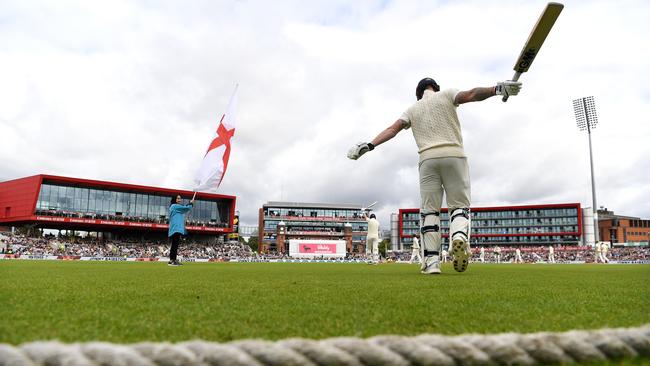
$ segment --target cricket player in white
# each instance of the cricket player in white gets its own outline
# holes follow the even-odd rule
[[[379,223],[376,218],[375,214],[370,214],[370,217],[367,216],[365,211],[363,211],[363,218],[367,221],[368,225],[368,229],[366,247],[366,253],[370,255],[370,259],[368,264],[377,264],[379,261],[378,242],[379,244]]]
[[[440,253],[441,247],[440,216],[443,194],[446,194],[450,220],[450,238],[454,269],[459,272],[466,271],[471,253],[469,248],[470,224],[470,188],[469,169],[464,150],[460,124],[456,110],[459,105],[470,102],[481,101],[496,95],[517,95],[522,83],[511,81],[500,82],[494,87],[479,87],[465,91],[454,89],[440,90],[440,86],[432,78],[423,78],[416,87],[417,102],[407,109],[401,117],[379,134],[370,143],[360,142],[349,149],[348,158],[355,160],[381,144],[391,139],[403,130],[411,128],[418,148],[421,202],[420,212],[421,216],[420,227],[423,243],[424,255],[421,272],[425,274],[440,274]]]
[[[609,263],[609,258],[608,260],[607,255],[609,247],[607,242],[600,242],[600,258],[603,264],[604,263]]]
[[[447,257],[449,253],[448,252],[446,249],[443,249],[441,253],[441,263],[446,263],[447,261]]]
[[[522,260],[521,252],[519,247],[517,247],[515,253],[515,263],[523,263],[523,258]]]
[[[595,263],[603,262],[602,261],[601,249],[602,250],[600,243],[596,242],[594,246],[595,253],[595,257],[594,259]]]
[[[501,249],[499,246],[495,246],[493,250],[494,255],[495,257],[495,261],[496,263],[500,263],[501,261]]]
[[[480,247],[480,251],[479,260],[480,260],[482,264],[483,263],[485,262],[485,251],[484,247]]]
[[[422,263],[422,258],[420,254],[420,248],[419,241],[416,235],[413,238],[412,253],[411,260],[410,258],[410,263],[414,263],[414,262],[417,258],[418,263]]]
[[[548,262],[551,263],[556,263],[555,261],[554,252],[554,248],[551,244],[549,247],[548,258]]]

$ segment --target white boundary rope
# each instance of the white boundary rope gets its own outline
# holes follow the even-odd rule
[[[260,340],[243,340],[226,343],[216,343],[201,341],[192,341],[175,344],[167,343],[142,343],[125,345],[97,342],[66,344],[54,341],[28,343],[18,346],[0,344],[0,366],[57,365],[83,366],[88,365],[124,366],[149,365],[254,365],[303,365],[307,366],[346,365],[354,366],[371,365],[525,365],[583,363],[639,358],[650,358],[650,323],[637,328],[604,329],[591,331],[570,331],[562,333],[545,332],[526,334],[508,333],[492,335],[473,335],[447,336],[426,334],[412,337],[389,335],[364,339],[345,337],[316,340],[293,338],[275,342]]]

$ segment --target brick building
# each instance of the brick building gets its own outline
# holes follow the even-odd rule
[[[625,243],[641,245],[649,245],[650,241],[650,220],[630,216],[616,215],[613,211],[609,211],[605,208],[598,209],[599,221],[599,227],[600,239],[604,241],[609,241],[614,245],[621,245]]]

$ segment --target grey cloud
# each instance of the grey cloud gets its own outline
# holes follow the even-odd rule
[[[409,130],[356,162],[344,157],[351,144],[369,140],[400,116],[412,101],[415,82],[425,75],[434,76],[445,87],[469,88],[488,85],[511,76],[512,63],[539,9],[539,3],[486,4],[473,2],[354,2],[339,0],[302,5],[299,1],[166,2],[128,2],[82,7],[74,4],[9,2],[4,6],[9,18],[0,28],[0,79],[0,132],[13,140],[0,146],[0,179],[5,180],[41,172],[185,189],[192,187],[192,178],[236,83],[240,83],[237,127],[229,168],[219,192],[237,196],[243,224],[257,224],[257,209],[266,201],[279,199],[314,202],[366,203],[376,201],[381,223],[387,229],[389,214],[402,207],[419,206],[416,148]],[[530,73],[523,75],[523,93],[505,104],[493,99],[459,108],[471,170],[474,202],[479,206],[577,201],[590,206],[586,137],[575,129],[570,98],[596,94],[602,125],[595,134],[599,201],[618,212],[650,217],[648,175],[648,111],[643,96],[647,94],[644,69],[649,60],[647,50],[629,50],[617,43],[619,38],[646,39],[650,30],[640,15],[648,5],[640,1],[621,6],[604,2],[597,4],[570,2]],[[511,18],[510,29],[492,26],[494,17]],[[573,39],[588,31],[594,35],[578,46]],[[441,29],[454,29],[453,34],[433,32],[434,22]],[[596,25],[613,23],[620,26],[603,29]]]

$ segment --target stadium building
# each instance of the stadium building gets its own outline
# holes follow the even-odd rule
[[[259,211],[259,229],[258,236],[260,253],[289,253],[291,240],[334,241],[345,241],[345,253],[365,253],[365,249],[367,230],[367,223],[360,213],[362,208],[360,205],[316,203],[284,202],[267,202]]]
[[[131,237],[140,238],[165,237],[168,229],[168,209],[172,196],[181,195],[185,204],[190,200],[194,192],[188,191],[49,175],[36,175],[0,183],[0,226],[11,227],[26,227],[30,229],[52,229],[95,232],[104,237],[114,238]],[[189,234],[198,238],[210,236],[223,236],[234,232],[235,205],[236,197],[216,194],[197,193],[194,207],[186,216],[186,228]]]
[[[640,218],[631,216],[617,215],[612,211],[610,211],[605,208],[600,208],[598,212],[599,221],[600,239],[604,241],[609,241],[613,245],[647,246],[650,245],[650,220]]]
[[[519,245],[526,246],[549,245],[577,245],[581,242],[582,232],[582,211],[579,203],[570,203],[566,204],[554,204],[515,206],[485,207],[471,207],[471,244],[475,246],[506,246]],[[397,244],[392,246],[392,250],[410,250],[413,241],[413,237],[419,234],[420,216],[418,208],[399,209]],[[443,246],[448,246],[449,236],[449,220],[447,208],[443,208],[440,215]]]

